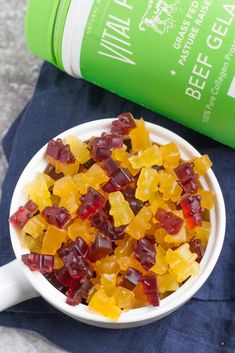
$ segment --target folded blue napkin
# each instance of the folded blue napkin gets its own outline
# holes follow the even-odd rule
[[[34,330],[54,343],[70,352],[91,353],[95,352],[124,353],[140,352],[153,353],[230,353],[235,352],[235,196],[234,192],[235,184],[235,151],[227,147],[178,124],[82,80],[76,80],[59,71],[47,63],[42,68],[35,92],[31,100],[13,124],[3,141],[3,147],[9,166],[2,190],[2,201],[0,207],[0,266],[14,259],[13,251],[11,247],[8,228],[9,207],[13,191],[20,174],[33,155],[51,138],[71,127],[91,120],[117,116],[120,112],[129,111],[136,117],[143,116],[147,121],[154,122],[175,132],[190,142],[202,153],[208,153],[214,163],[213,168],[221,186],[225,199],[227,214],[227,229],[225,243],[219,260],[212,274],[206,283],[194,298],[174,313],[159,321],[143,327],[123,330],[110,330],[92,327],[78,322],[65,316],[40,298],[34,299],[20,304],[0,314],[0,325]]]

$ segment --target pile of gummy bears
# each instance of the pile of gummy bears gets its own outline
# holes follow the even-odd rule
[[[100,137],[93,137],[86,143],[74,136],[49,141],[45,156],[49,164],[43,173],[37,173],[36,178],[27,185],[28,202],[17,210],[10,218],[10,222],[19,230],[23,246],[31,252],[22,256],[22,261],[33,271],[40,271],[50,283],[66,296],[66,302],[70,305],[87,304],[90,310],[116,321],[123,311],[149,305],[158,306],[161,299],[175,291],[191,276],[199,273],[199,264],[203,256],[211,229],[209,210],[213,207],[214,193],[203,189],[199,181],[199,177],[205,175],[212,164],[207,154],[189,161],[182,161],[179,150],[173,142],[160,146],[152,142],[143,119],[135,120],[130,113],[123,113],[113,122],[108,133],[104,132]]]

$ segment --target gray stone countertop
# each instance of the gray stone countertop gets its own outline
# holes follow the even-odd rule
[[[33,57],[26,49],[24,37],[24,17],[26,6],[26,0],[0,0],[0,93],[0,141],[15,118],[20,112],[30,98],[32,94],[41,64],[40,60]],[[43,338],[34,333],[19,330],[0,327],[0,353],[42,353],[46,352],[55,353],[62,351],[53,346]],[[7,165],[1,149],[0,150],[0,186],[4,177]]]

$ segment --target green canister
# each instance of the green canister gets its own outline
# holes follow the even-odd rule
[[[181,0],[29,0],[26,21],[26,36],[29,49],[36,55],[50,62],[71,75],[82,78],[162,114],[234,148],[235,142],[235,0],[197,0],[193,1]]]

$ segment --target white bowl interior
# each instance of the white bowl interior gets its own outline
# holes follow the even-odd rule
[[[215,205],[210,213],[212,229],[206,251],[200,265],[201,269],[199,276],[192,277],[175,292],[162,300],[161,301],[160,307],[147,307],[131,310],[122,314],[117,322],[113,322],[105,318],[90,311],[87,306],[81,304],[75,307],[71,307],[65,303],[65,296],[57,290],[38,272],[31,272],[28,267],[19,261],[27,278],[39,293],[43,297],[50,303],[66,314],[78,320],[98,326],[113,328],[122,327],[132,327],[141,325],[159,319],[173,311],[182,305],[194,295],[207,279],[214,267],[219,256],[223,243],[225,231],[225,210],[223,198],[221,190],[217,180],[212,170],[209,170],[206,177],[200,178],[201,183],[204,189],[214,191],[216,196],[215,199]],[[12,199],[10,210],[10,214],[14,213],[20,205],[24,204],[27,199],[24,190],[27,183],[33,180],[38,171],[43,171],[47,164],[43,157],[45,152],[46,146],[39,150],[25,168],[17,183]],[[162,127],[146,122],[146,125],[150,132],[152,141],[161,144],[165,144],[174,141],[180,149],[182,158],[186,160],[200,155],[189,143],[177,135]],[[94,136],[98,136],[104,131],[108,131],[113,119],[103,119],[82,124],[64,132],[57,137],[63,138],[69,135],[77,136],[84,141]],[[20,238],[14,227],[10,224],[10,232],[12,244],[16,256],[19,260],[22,254],[29,252],[21,246]]]

